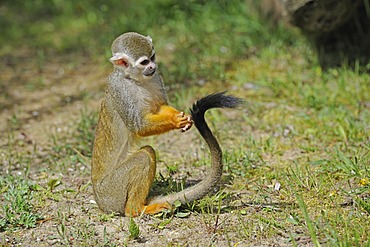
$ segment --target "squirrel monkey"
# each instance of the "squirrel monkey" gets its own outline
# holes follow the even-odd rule
[[[213,136],[204,119],[204,114],[207,109],[218,107],[226,107],[233,108],[240,104],[240,99],[220,93],[208,96],[198,101],[193,107],[191,116],[185,114],[168,105],[167,98],[161,76],[156,72],[155,52],[151,38],[132,32],[128,32],[115,39],[111,47],[113,55],[110,60],[114,68],[108,79],[107,88],[102,103],[95,135],[92,159],[92,181],[95,199],[100,209],[105,212],[114,212],[126,215],[136,216],[142,213],[155,214],[165,209],[169,209],[175,201],[187,202],[202,198],[219,181],[222,171],[222,153],[217,141]],[[142,137],[163,133],[177,128],[184,132],[192,127],[193,121],[210,148],[212,159],[212,166],[211,171],[203,181],[192,187],[177,193],[148,200],[147,196],[154,179],[156,170],[156,158],[154,149],[149,146],[138,147],[138,141]]]

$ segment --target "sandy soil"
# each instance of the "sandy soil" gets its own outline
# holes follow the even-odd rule
[[[240,225],[240,215],[233,212],[224,212],[218,216],[194,211],[186,218],[172,216],[165,219],[146,216],[134,219],[140,228],[140,236],[137,240],[130,239],[128,230],[129,218],[115,216],[107,216],[101,213],[94,203],[90,178],[90,167],[85,164],[78,164],[63,174],[50,170],[48,164],[35,157],[30,164],[29,178],[44,187],[51,178],[60,178],[62,183],[45,201],[40,202],[39,212],[45,218],[34,228],[12,232],[0,232],[0,245],[19,246],[90,246],[94,245],[101,246],[249,246],[282,246],[289,245],[285,234],[273,239],[259,239],[254,237],[252,233],[245,233]],[[81,111],[97,112],[104,90],[105,79],[109,72],[109,68],[90,63],[86,61],[71,62],[70,58],[48,58],[40,66],[32,53],[25,51],[21,55],[10,55],[1,59],[0,73],[1,77],[0,118],[0,142],[2,161],[1,175],[21,173],[24,165],[13,166],[6,160],[10,157],[9,153],[32,153],[36,148],[39,154],[47,154],[47,150],[53,146],[53,134],[66,135],[75,121],[79,120]],[[195,130],[185,134],[171,133],[148,140],[155,146],[160,156],[159,172],[166,173],[165,164],[177,163],[181,172],[173,175],[173,179],[181,179],[186,177],[188,181],[199,181],[207,168],[191,166],[190,162],[205,154],[204,146]],[[259,208],[248,208],[248,215]],[[67,189],[75,191],[74,193],[63,192]],[[10,145],[15,149],[9,150]],[[245,218],[242,222],[249,222]],[[302,245],[307,244],[304,239]]]

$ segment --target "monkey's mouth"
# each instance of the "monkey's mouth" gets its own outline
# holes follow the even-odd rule
[[[156,71],[154,70],[146,72],[143,73],[145,77],[146,76],[153,76]]]

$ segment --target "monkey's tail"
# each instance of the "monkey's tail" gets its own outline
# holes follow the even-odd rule
[[[206,142],[210,150],[211,158],[211,167],[206,176],[202,181],[192,187],[186,189],[177,193],[155,198],[149,204],[168,202],[166,203],[172,204],[176,201],[179,201],[183,203],[190,202],[201,198],[208,194],[217,184],[221,178],[223,165],[222,160],[222,151],[217,140],[208,126],[204,117],[206,111],[213,108],[235,108],[242,104],[243,100],[234,96],[225,94],[225,92],[218,92],[220,93],[215,93],[202,98],[193,104],[192,108],[190,109],[192,118],[196,127]]]
[[[204,189],[205,192],[203,196],[209,192],[218,183],[221,178],[223,165],[222,160],[222,151],[217,140],[208,126],[205,120],[204,116],[206,111],[213,108],[235,108],[242,104],[243,100],[234,96],[230,95],[226,95],[225,92],[220,92],[209,95],[197,101],[193,106],[191,110],[191,114],[195,125],[198,130],[206,142],[210,150],[211,156],[211,164],[212,166],[205,179],[204,180],[204,187],[209,187]]]

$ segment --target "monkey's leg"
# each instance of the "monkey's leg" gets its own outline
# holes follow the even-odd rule
[[[147,198],[149,191],[154,179],[156,170],[156,159],[155,152],[152,147],[146,146],[127,157],[125,160],[121,161],[117,168],[113,170],[106,176],[102,180],[95,188],[95,193],[98,205],[105,212],[116,212],[127,215],[137,216],[143,211],[148,214],[154,214],[170,207],[167,203],[163,204],[155,204],[146,206]]]
[[[136,167],[130,170],[128,176],[130,182],[128,186],[127,200],[125,208],[125,215],[137,216],[142,212],[149,214],[154,214],[159,212],[170,207],[167,203],[163,204],[158,204],[146,205],[147,201],[147,197],[155,176],[156,168],[156,159],[155,152],[151,146],[145,146],[139,151],[134,154],[135,157],[130,156],[125,163],[131,167]],[[133,161],[132,165],[128,164]]]
[[[122,214],[125,214],[133,212],[140,212],[146,201],[147,196],[155,175],[156,166],[155,161],[156,157],[154,151],[151,147],[147,146],[129,155],[126,159],[119,161],[115,169],[111,170],[102,178],[101,182],[96,185],[94,189],[98,205],[102,211],[109,213],[114,212]]]

